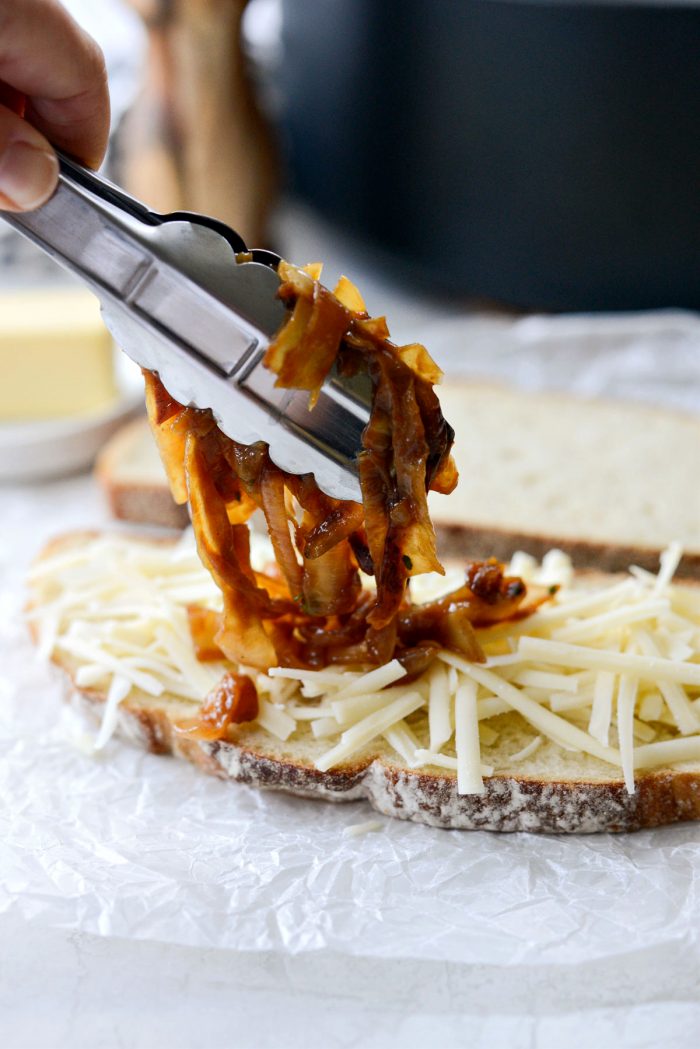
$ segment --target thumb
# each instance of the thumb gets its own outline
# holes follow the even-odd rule
[[[9,108],[0,105],[0,210],[18,211],[31,210],[43,204],[52,194],[57,184],[58,168],[57,158],[48,141],[34,128]]]

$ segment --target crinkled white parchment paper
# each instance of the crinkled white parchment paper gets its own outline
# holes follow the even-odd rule
[[[89,478],[0,492],[0,570],[4,575],[0,606],[0,911],[43,920],[45,924],[123,938],[151,939],[176,944],[296,953],[321,948],[352,955],[415,958],[507,967],[604,964],[632,977],[638,966],[646,966],[651,980],[661,961],[668,992],[690,993],[697,983],[699,954],[700,834],[696,824],[622,836],[558,837],[452,832],[377,817],[380,830],[349,838],[344,830],[375,817],[363,802],[337,805],[301,800],[210,779],[180,761],[148,755],[115,738],[98,760],[84,755],[68,738],[85,729],[66,720],[60,678],[36,662],[18,613],[26,564],[46,536],[70,526],[101,526],[106,518]],[[683,368],[693,365],[685,340],[692,339],[700,370],[699,321],[682,319]]]
[[[344,829],[372,818],[364,803],[334,805],[303,800],[209,779],[185,763],[148,755],[115,738],[99,760],[84,755],[65,736],[77,727],[60,718],[61,685],[33,662],[31,653],[19,630],[6,633],[0,727],[0,791],[2,819],[0,909],[16,908],[26,916],[105,935],[244,950],[279,949],[294,952],[325,947],[353,954],[428,958],[485,964],[572,963],[674,945],[696,956],[700,885],[700,851],[696,826],[674,827],[624,836],[542,837],[444,831],[378,817],[381,829],[355,837],[344,836]]]

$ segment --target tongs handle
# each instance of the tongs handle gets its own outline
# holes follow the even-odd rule
[[[128,259],[128,242],[155,244],[148,231],[169,223],[191,223],[211,229],[227,241],[235,255],[248,252],[256,261],[276,266],[280,259],[270,253],[257,251],[249,253],[243,237],[223,223],[210,217],[184,212],[161,214],[152,211],[101,176],[87,169],[59,152],[60,173],[56,191],[46,204],[32,212],[18,213],[5,212],[2,216],[8,223],[89,284],[100,294],[101,288],[120,296],[124,290],[124,268],[132,272],[133,266]]]
[[[59,165],[59,187],[68,182],[81,187],[97,199],[109,204],[139,221],[151,226],[157,226],[163,222],[165,217],[151,211],[143,204],[100,175],[74,161],[62,152],[57,150]]]
[[[254,261],[276,268],[280,261],[280,257],[267,249],[249,248],[239,233],[223,222],[210,216],[183,210],[163,214],[149,210],[143,203],[127,194],[122,189],[103,177],[77,163],[61,152],[57,151],[60,169],[60,181],[69,182],[81,187],[93,195],[95,199],[110,205],[115,209],[148,226],[158,226],[170,222],[192,222],[210,229],[222,236],[230,245],[236,255],[244,254]]]
[[[101,178],[63,155],[59,155],[60,168],[57,188],[51,198],[35,211],[20,213],[4,212],[2,216],[10,225],[83,280],[102,298],[105,293],[121,299],[128,294],[128,286],[139,260],[138,242],[147,231],[160,224],[158,217]]]
[[[92,195],[96,200],[104,202],[115,209],[148,226],[158,226],[170,222],[194,222],[198,225],[208,227],[223,237],[230,245],[236,255],[242,254],[249,255],[252,260],[276,267],[281,259],[272,252],[262,249],[249,249],[241,235],[223,222],[210,216],[183,210],[163,214],[152,211],[142,203],[103,177],[77,163],[58,150],[60,176],[59,181],[69,182],[81,187]]]
[[[275,302],[276,276],[269,281],[254,279],[246,266],[246,280],[231,278],[239,268],[232,264],[236,258],[263,264],[265,269],[276,269],[280,258],[269,251],[248,249],[242,237],[224,223],[207,216],[185,212],[158,214],[100,176],[59,152],[60,171],[57,189],[51,198],[35,211],[23,213],[1,212],[3,219],[90,286],[107,307],[119,302],[130,310],[143,280],[156,269],[187,278],[209,295],[229,306],[249,322],[270,333],[280,325],[279,304]]]

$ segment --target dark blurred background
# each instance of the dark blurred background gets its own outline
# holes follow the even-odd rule
[[[283,0],[282,55],[278,74],[283,102],[282,127],[294,190],[336,222],[379,247],[390,264],[425,285],[462,296],[491,299],[523,308],[566,310],[632,309],[665,306],[700,307],[700,8],[694,5],[604,2],[527,2],[512,0]]]
[[[367,250],[385,271],[425,292],[530,311],[631,310],[664,307],[700,308],[700,7],[698,3],[550,0],[187,0],[133,0],[149,32],[142,91],[123,136],[129,161],[123,178],[137,194],[165,207],[171,204],[218,214],[258,244],[270,240],[269,215],[280,194],[300,199]]]

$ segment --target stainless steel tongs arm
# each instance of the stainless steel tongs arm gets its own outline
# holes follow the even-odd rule
[[[95,174],[62,157],[59,185],[51,200],[32,213],[4,213],[3,218],[91,287],[100,299],[105,320],[120,347],[142,367],[158,373],[171,395],[182,403],[211,409],[225,433],[244,444],[264,439],[276,464],[293,473],[314,472],[321,487],[336,498],[360,498],[356,459],[368,413],[368,401],[336,376],[328,379],[313,411],[308,411],[308,393],[277,389],[274,376],[262,365],[265,350],[286,319],[286,309],[278,297],[277,257],[268,252],[248,251],[240,236],[219,221],[187,213],[157,215]]]
[[[241,237],[219,221],[188,213],[156,214],[98,176],[61,155],[59,185],[51,200],[34,212],[3,215],[9,223],[89,285],[99,297],[108,316],[120,307],[136,316],[143,326],[155,326],[180,346],[221,366],[229,376],[252,344],[271,337],[284,320],[284,309],[275,297],[277,276],[267,268],[279,260],[269,253],[253,252],[253,259],[264,258],[266,266],[237,267],[235,253],[248,251]]]
[[[81,168],[64,156],[59,156],[60,169],[57,189],[49,201],[36,211],[21,213],[7,213],[3,216],[7,222],[87,283],[98,293],[105,291],[119,297],[126,295],[143,256],[137,249],[142,228],[160,225],[159,217],[99,177]]]

